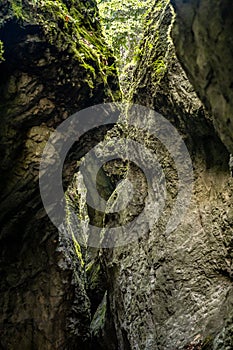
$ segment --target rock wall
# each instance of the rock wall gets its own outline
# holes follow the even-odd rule
[[[214,120],[214,125],[224,143],[231,153],[233,150],[233,130],[232,126],[233,120],[232,116],[233,108],[232,81],[233,41],[232,37],[233,25],[232,17],[233,5],[232,1],[228,0],[219,1],[201,0],[190,1],[180,0],[171,0],[176,13],[176,19],[173,31],[173,36],[178,57],[196,91],[209,111],[212,115]]]
[[[119,349],[167,350],[182,349],[229,349],[233,347],[231,335],[233,298],[232,279],[232,254],[233,208],[232,204],[233,184],[228,167],[229,153],[216,132],[212,116],[205,109],[192,86],[175,54],[175,48],[170,35],[173,26],[174,12],[168,1],[157,1],[148,19],[149,24],[139,52],[138,61],[130,93],[132,101],[154,109],[163,115],[179,130],[187,146],[192,159],[194,172],[194,186],[192,200],[184,219],[177,229],[167,237],[163,233],[163,221],[148,231],[147,235],[141,237],[133,244],[101,253],[101,259],[106,271],[108,283],[107,305],[112,316]],[[160,149],[154,139],[140,133],[134,137],[155,152],[166,174],[167,184],[167,205],[171,205],[176,193],[176,177],[172,170],[172,162],[160,156]],[[130,215],[138,215],[141,210],[141,202],[130,207]],[[133,168],[128,173],[128,180],[140,178],[140,173]],[[138,186],[138,198],[145,198],[145,190],[143,186]],[[183,60],[193,57],[186,52]],[[148,159],[144,159],[145,165],[149,166]],[[114,349],[110,346],[105,349]],[[214,52],[211,59],[215,57]]]
[[[233,181],[228,168],[229,152],[232,148],[230,109],[230,36],[226,34],[231,24],[230,20],[223,21],[228,15],[221,0],[219,8],[213,6],[212,31],[205,26],[209,1],[192,2],[156,0],[148,19],[147,27],[138,55],[138,60],[129,92],[131,101],[154,109],[168,119],[177,129],[184,139],[191,157],[194,171],[194,187],[191,202],[184,219],[177,229],[168,236],[162,232],[177,195],[177,173],[172,160],[158,141],[139,130],[116,127],[109,131],[107,137],[125,135],[151,149],[157,157],[166,176],[167,199],[163,217],[143,235],[130,244],[112,249],[83,249],[71,237],[59,234],[49,221],[41,203],[38,185],[38,171],[42,151],[49,136],[56,126],[76,111],[95,104],[121,98],[112,54],[103,42],[96,7],[93,1],[59,0],[54,1],[4,0],[0,6],[0,60],[5,59],[0,64],[1,160],[1,229],[0,242],[1,246],[0,319],[0,349],[22,349],[169,350],[232,350],[232,320],[233,298],[232,281]],[[100,179],[108,198],[120,180],[126,176],[133,183],[135,195],[127,210],[117,216],[120,224],[140,214],[147,196],[147,190],[143,174],[137,166],[116,160],[105,165]],[[65,186],[69,188],[68,195],[72,196],[76,189],[71,182],[76,161],[104,135],[95,131],[80,141],[65,165]],[[89,219],[98,224],[102,218],[89,210]],[[144,166],[148,167],[152,160],[140,154]],[[222,24],[215,27],[215,19]],[[213,37],[217,44],[213,46]]]
[[[1,243],[0,315],[0,348],[9,350],[14,349],[86,349],[89,345],[91,314],[90,302],[85,289],[85,275],[79,259],[75,253],[71,237],[64,240],[49,221],[42,205],[39,192],[38,175],[41,154],[50,134],[56,126],[75,112],[91,105],[119,98],[120,94],[113,56],[103,40],[99,23],[97,7],[93,1],[31,1],[3,0],[0,5],[0,41],[4,51],[0,69],[1,80],[0,84],[1,144],[1,207],[0,211],[1,231],[0,239]]]

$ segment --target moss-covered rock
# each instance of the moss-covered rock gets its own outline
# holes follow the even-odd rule
[[[109,305],[116,332],[118,348],[123,349],[168,350],[194,349],[214,349],[214,339],[219,336],[220,350],[228,344],[231,332],[228,322],[231,318],[232,306],[232,223],[231,217],[233,192],[233,184],[228,167],[229,153],[216,132],[211,115],[207,113],[203,105],[176,56],[174,45],[170,35],[174,20],[174,11],[169,1],[156,1],[148,20],[144,38],[138,51],[138,61],[131,86],[130,97],[132,101],[154,109],[168,119],[177,129],[185,141],[192,159],[194,174],[194,185],[192,199],[186,215],[176,230],[169,235],[164,234],[164,228],[177,195],[177,173],[174,169],[172,161],[153,135],[130,129],[124,134],[153,151],[163,169],[166,180],[166,204],[160,219],[148,229],[146,234],[128,246],[116,248],[103,253],[108,283],[111,287],[108,293]],[[127,171],[127,178],[136,184],[137,201],[130,203],[130,213],[134,217],[141,213],[143,201],[147,194],[142,182],[140,171],[130,165],[131,171]],[[153,159],[141,152],[139,161],[149,170]],[[226,333],[228,334],[225,341],[220,339]],[[151,119],[149,118],[146,125],[150,126]],[[155,178],[158,184],[161,178]],[[191,2],[183,1],[188,6]],[[150,226],[146,220],[143,224]]]
[[[0,305],[1,309],[0,326],[1,330],[0,347],[4,349],[85,349],[89,346],[91,314],[90,302],[85,289],[85,256],[77,243],[73,241],[71,235],[62,234],[49,222],[41,201],[38,180],[39,167],[42,152],[51,132],[65,119],[79,110],[92,105],[119,98],[120,92],[112,52],[105,44],[99,27],[97,7],[93,1],[5,0],[0,3],[0,41],[4,46],[4,60],[0,64],[0,74],[1,156],[1,219],[1,258]],[[66,187],[72,177],[73,164],[69,158],[67,164],[68,172],[64,174]],[[78,147],[77,155],[85,149],[85,140]]]
[[[4,55],[4,48],[3,43],[4,42],[0,41],[0,62],[4,60],[3,53]]]

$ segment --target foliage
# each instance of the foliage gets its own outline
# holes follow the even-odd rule
[[[140,40],[143,34],[144,22],[147,12],[151,6],[153,0],[97,0],[104,32],[108,42],[112,47],[116,56],[119,60],[120,66],[129,63]]]

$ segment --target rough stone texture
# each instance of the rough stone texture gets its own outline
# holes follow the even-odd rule
[[[38,189],[38,168],[42,149],[52,130],[72,113],[95,103],[110,100],[119,95],[112,55],[101,41],[99,24],[95,17],[96,9],[92,1],[41,1],[42,8],[36,8],[34,1],[24,0],[22,8],[19,1],[4,0],[1,4],[0,41],[3,41],[5,62],[0,64],[1,145],[2,158],[1,167],[1,259],[0,306],[2,311],[0,321],[0,347],[4,349],[53,349],[138,350],[232,350],[232,319],[233,299],[232,280],[233,182],[228,166],[229,154],[225,146],[232,150],[232,140],[226,130],[220,129],[223,144],[215,130],[217,117],[208,94],[205,101],[200,90],[189,72],[189,77],[212,115],[206,112],[176,57],[170,34],[173,24],[173,9],[167,0],[157,1],[148,19],[149,23],[138,56],[138,63],[129,95],[132,101],[151,107],[166,117],[181,133],[192,158],[195,178],[192,200],[184,220],[170,236],[163,235],[163,229],[177,196],[177,173],[171,158],[156,139],[139,130],[116,127],[108,132],[108,137],[126,135],[154,151],[163,168],[167,182],[167,198],[164,213],[158,222],[132,244],[110,250],[89,249],[85,252],[65,231],[59,235],[48,219],[42,207]],[[123,201],[128,194],[116,183],[125,176],[132,182],[135,193],[127,210],[108,220],[107,225],[111,226],[116,218],[121,225],[140,213],[147,198],[147,190],[144,174],[133,164],[114,161],[106,165],[100,175],[99,187],[111,206],[115,204],[112,192],[118,189]],[[67,187],[76,167],[76,161],[102,137],[96,132],[83,138],[72,152],[65,167],[65,182]],[[71,196],[79,214],[81,199],[76,187],[71,184],[67,195]],[[101,224],[106,218],[86,208],[90,222]],[[135,151],[145,166],[151,166],[151,159]],[[213,66],[213,77],[225,71]],[[182,65],[188,58],[184,53],[185,58],[180,57]],[[192,66],[187,65],[187,73]]]
[[[171,2],[174,6],[176,14],[176,19],[173,31],[173,37],[175,41],[176,51],[179,59],[196,91],[209,111],[213,115],[214,121],[214,125],[224,143],[231,153],[233,152],[233,88],[233,70],[232,66],[233,58],[233,40],[232,36],[233,28],[233,22],[232,18],[233,4],[231,0],[195,0],[191,1],[179,0],[172,0]]]
[[[163,219],[133,244],[101,253],[101,259],[107,273],[109,309],[113,319],[117,340],[117,349],[153,350],[210,349],[232,349],[232,316],[233,300],[232,277],[233,187],[233,183],[228,167],[229,153],[216,132],[211,117],[204,109],[201,103],[176,57],[173,44],[169,35],[174,11],[167,1],[158,1],[149,18],[150,23],[141,47],[138,66],[134,73],[134,79],[131,91],[131,97],[133,101],[153,108],[166,117],[178,129],[186,143],[192,159],[194,171],[194,188],[191,203],[184,220],[174,232],[168,236],[163,235]],[[167,189],[167,207],[173,204],[177,191],[177,183],[171,160],[162,155],[163,151],[153,137],[129,132],[129,136],[135,137],[137,141],[153,149],[162,165],[168,182]],[[128,178],[136,183],[139,198],[145,198],[146,190],[140,179],[141,175],[137,170],[132,168],[132,172],[128,171]],[[131,205],[128,214],[135,216],[141,212],[141,203]],[[140,156],[148,167],[151,161]],[[169,212],[165,210],[165,222]]]
[[[83,1],[38,1],[13,1],[3,0],[0,6],[0,38],[4,46],[4,61],[0,65],[0,74],[1,152],[1,205],[0,212],[1,232],[0,239],[1,251],[0,264],[1,268],[0,289],[0,348],[9,350],[16,349],[85,349],[88,345],[90,335],[89,330],[91,319],[90,301],[84,288],[85,278],[80,262],[74,251],[74,247],[71,237],[61,237],[49,221],[42,205],[39,193],[38,176],[40,157],[50,133],[61,122],[76,111],[94,104],[103,102],[119,96],[119,88],[112,55],[102,39],[95,3]]]

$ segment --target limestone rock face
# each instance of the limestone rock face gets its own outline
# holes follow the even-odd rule
[[[173,36],[178,57],[191,82],[204,104],[212,115],[214,120],[214,125],[224,143],[231,153],[233,152],[233,88],[232,90],[233,82],[232,66],[233,56],[233,41],[232,37],[233,27],[232,15],[233,7],[232,1],[228,0],[217,1],[205,0],[196,0],[192,1],[178,0],[172,0],[176,14],[176,18],[172,36]]]
[[[110,313],[113,319],[119,349],[167,350],[182,349],[232,349],[232,318],[233,298],[232,279],[233,183],[228,167],[229,153],[216,132],[212,117],[205,109],[192,86],[175,54],[175,49],[170,36],[174,15],[173,9],[167,1],[157,1],[148,20],[149,24],[142,45],[131,89],[132,101],[155,109],[170,121],[177,129],[185,141],[192,159],[194,174],[194,184],[192,200],[182,223],[168,237],[163,232],[163,221],[160,221],[143,236],[130,245],[116,248],[102,254],[109,284],[108,296]],[[172,168],[171,162],[160,156],[161,147],[150,137],[139,133],[135,139],[153,150],[160,161],[167,178],[167,202],[169,208],[176,195],[177,180]],[[128,172],[128,179],[138,181],[138,198],[145,198],[145,190],[138,180],[141,176],[138,169]],[[130,208],[130,215],[135,216],[141,212],[141,204],[139,200],[138,205],[134,203]],[[142,156],[144,166],[150,167],[150,161]],[[188,63],[189,53],[183,52]]]
[[[110,249],[81,248],[65,231],[59,233],[49,220],[40,199],[38,176],[41,155],[50,134],[61,122],[77,111],[97,103],[117,100],[120,96],[117,75],[112,54],[103,41],[95,3],[91,0],[22,0],[2,0],[0,7],[0,77],[1,148],[0,257],[1,278],[0,283],[0,348],[6,350],[53,349],[72,350],[232,350],[233,296],[232,280],[233,258],[233,181],[229,169],[229,153],[233,148],[231,122],[231,78],[229,63],[231,59],[230,15],[232,6],[228,0],[227,12],[222,0],[212,9],[213,17],[208,16],[209,6],[214,2],[206,1],[157,0],[150,13],[145,34],[137,57],[138,61],[128,95],[131,101],[153,109],[167,119],[179,132],[185,142],[192,161],[194,175],[192,197],[183,220],[169,236],[163,232],[179,192],[177,181],[179,173],[165,147],[155,136],[123,124],[104,131],[105,138],[126,136],[150,149],[150,156],[132,147],[132,155],[140,158],[144,168],[151,168],[156,156],[165,175],[166,202],[158,222],[151,224],[157,213],[151,211],[130,244]],[[87,208],[76,194],[77,189],[88,190],[88,184],[77,183],[80,173],[73,174],[77,169],[76,163],[90,147],[103,138],[103,132],[95,130],[92,134],[87,134],[75,145],[64,167],[64,184],[77,212],[82,208],[92,224],[121,225],[139,215],[144,208],[148,193],[145,175],[134,163],[116,159],[106,164],[98,174],[97,185],[111,208],[128,202],[127,187],[130,183],[133,194],[126,209],[112,216]],[[161,178],[155,174],[151,181],[155,185],[161,186]],[[102,230],[101,239],[109,239],[104,234],[108,230]],[[212,27],[207,28],[205,23],[207,16]],[[86,170],[92,173],[91,161]],[[140,237],[140,229],[147,231]],[[147,126],[153,121],[151,114]]]
[[[104,43],[99,25],[97,8],[93,1],[13,1],[3,0],[0,5],[0,38],[4,48],[4,61],[0,63],[0,74],[1,154],[1,207],[0,212],[1,232],[0,239],[1,251],[0,306],[1,310],[0,323],[0,349],[85,349],[89,341],[90,309],[90,302],[84,289],[85,279],[81,264],[75,253],[71,238],[62,239],[47,217],[40,199],[38,177],[41,154],[50,134],[56,126],[75,112],[89,106],[111,100],[119,95],[118,81],[111,52]]]

